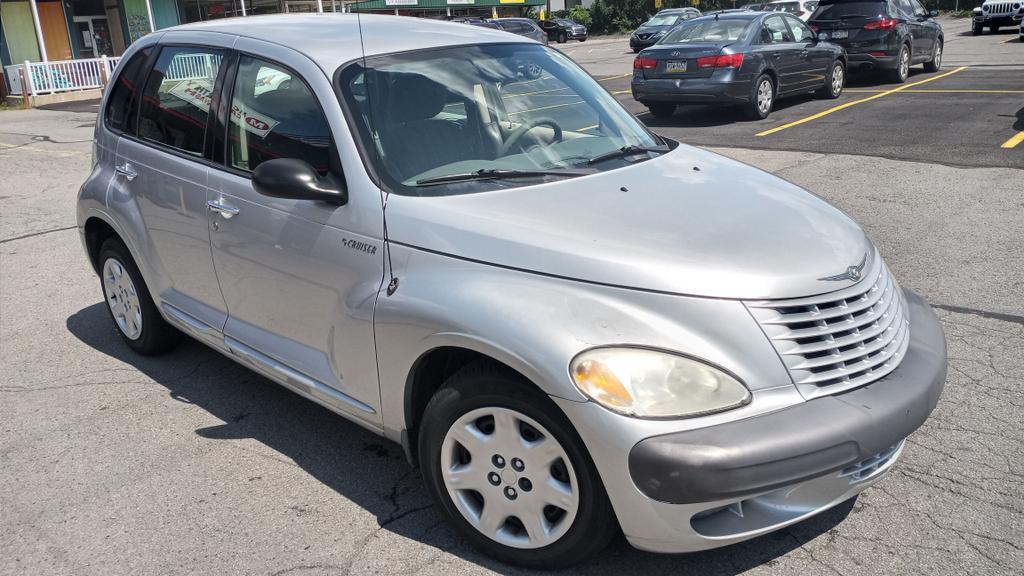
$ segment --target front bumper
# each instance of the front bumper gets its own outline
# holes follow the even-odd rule
[[[607,421],[590,423],[580,430],[590,449],[626,537],[637,548],[660,552],[687,552],[723,546],[765,534],[818,514],[852,497],[883,478],[900,454],[904,439],[923,423],[935,406],[943,388],[946,374],[945,340],[937,318],[926,303],[912,292],[906,292],[912,339],[900,367],[877,382],[842,394],[796,403],[756,416],[701,428],[646,437],[633,444],[624,463],[596,446],[601,442],[622,444],[610,436],[622,429]]]
[[[1008,27],[1015,26],[1019,26],[1024,18],[1024,11],[1012,14],[988,15],[975,15],[972,20],[976,23],[981,24],[987,27],[992,26]]]

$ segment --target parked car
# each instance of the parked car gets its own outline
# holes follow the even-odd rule
[[[1024,26],[1024,2],[1020,0],[985,0],[981,6],[974,8],[972,14],[973,22],[972,33],[979,36],[987,26],[992,33],[998,32],[1000,28],[1010,26],[1017,27]]]
[[[456,17],[449,20],[452,22],[471,25],[480,27],[496,29],[502,29],[500,26],[488,19],[480,17]]]
[[[683,21],[701,16],[701,12],[695,8],[687,7],[662,10],[635,30],[630,37],[630,47],[635,53],[654,44],[663,37],[673,27]]]
[[[573,40],[586,41],[588,34],[587,28],[583,25],[572,20],[564,18],[555,18],[553,19],[547,19],[540,22],[541,27],[547,35],[549,39],[557,41],[559,43],[564,43],[569,40]]]
[[[656,45],[641,52],[634,60],[634,73],[631,84],[633,97],[645,105],[656,118],[671,117],[679,104],[723,104],[740,106],[749,118],[762,119],[768,116],[777,98],[816,91],[825,98],[838,98],[845,84],[846,72],[846,55],[841,47],[827,42],[819,42],[811,29],[792,14],[764,12],[737,11],[731,13],[698,18],[679,25]]]
[[[766,11],[784,12],[792,14],[797,17],[806,22],[819,4],[818,0],[774,0],[763,5],[761,10]]]
[[[619,533],[644,550],[681,553],[727,545],[789,526],[855,496],[887,475],[909,435],[930,416],[944,385],[947,354],[939,321],[923,299],[899,286],[864,231],[846,214],[810,192],[744,164],[657,136],[626,111],[607,90],[558,50],[483,27],[470,37],[449,23],[369,14],[320,17],[294,14],[175,27],[141,37],[123,55],[101,105],[95,132],[95,163],[78,196],[77,221],[88,260],[100,278],[101,297],[125,346],[145,356],[168,351],[183,333],[340,415],[403,446],[443,516],[473,545],[506,562],[548,569],[585,560]],[[507,96],[525,93],[516,66],[531,59],[574,105],[508,111]],[[256,96],[255,84],[270,68],[291,79]],[[368,474],[339,462],[332,474]]]
[[[491,19],[490,22],[495,24],[502,30],[535,40],[543,44],[547,44],[549,40],[547,35],[534,20],[527,18],[500,18],[496,19]]]
[[[819,37],[845,47],[850,68],[874,68],[887,71],[893,81],[901,83],[908,78],[910,65],[923,64],[925,71],[934,72],[941,67],[944,43],[944,35],[941,25],[933,19],[938,12],[929,12],[916,0],[822,0],[808,24],[819,33]]]

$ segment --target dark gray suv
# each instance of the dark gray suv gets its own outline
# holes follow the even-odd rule
[[[532,39],[544,44],[548,44],[548,36],[538,25],[534,20],[527,18],[496,18],[489,21],[496,25],[501,29],[505,31]]]

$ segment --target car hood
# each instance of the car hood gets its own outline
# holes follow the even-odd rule
[[[389,241],[478,262],[579,281],[685,295],[749,299],[790,298],[827,292],[855,284],[854,280],[825,280],[861,263],[875,249],[858,225],[848,215],[804,189],[753,167],[682,144],[669,153],[616,170],[520,188],[439,197],[390,196],[386,207]]]

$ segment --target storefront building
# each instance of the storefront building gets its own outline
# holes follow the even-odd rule
[[[393,13],[398,15],[435,18],[468,16],[491,17],[514,17],[523,16],[531,9],[540,9],[546,6],[546,0],[364,0],[351,5],[352,11]]]

